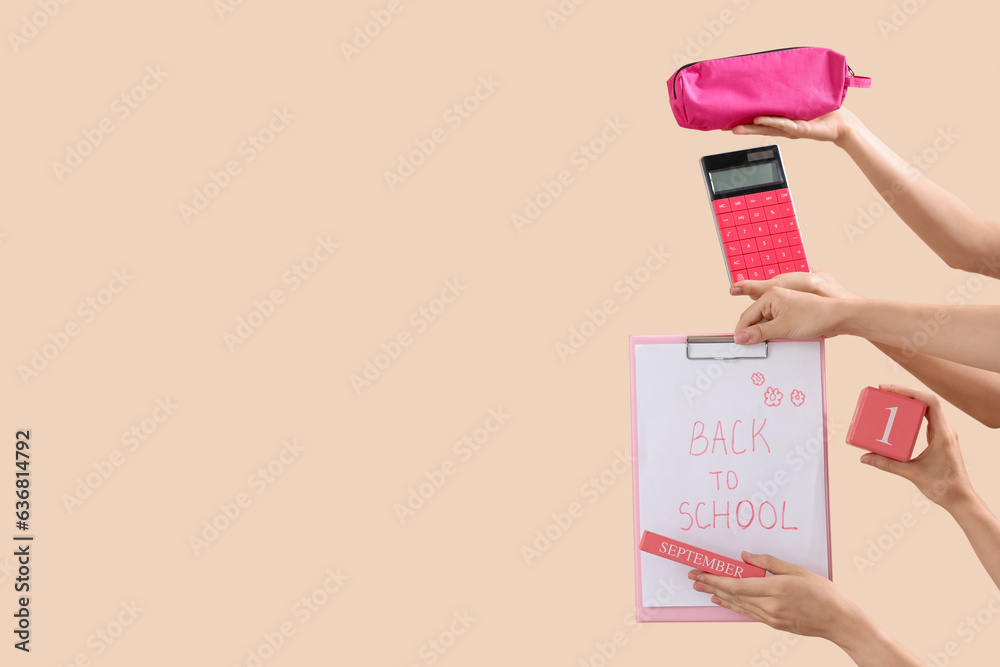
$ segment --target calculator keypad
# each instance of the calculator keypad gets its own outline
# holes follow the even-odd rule
[[[713,204],[727,262],[733,283],[743,280],[766,280],[785,273],[810,271],[789,189],[783,189],[754,193],[732,198],[714,200]]]

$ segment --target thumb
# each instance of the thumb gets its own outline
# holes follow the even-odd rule
[[[757,344],[775,337],[779,337],[778,332],[778,328],[774,320],[766,321],[748,327],[735,335],[734,340],[736,344],[750,345]]]
[[[904,478],[909,480],[908,466],[902,462],[880,455],[872,453],[868,453],[861,457],[861,462],[884,471]]]
[[[801,567],[787,562],[768,554],[753,554],[744,550],[742,556],[744,561],[750,564],[761,568],[773,574],[794,574],[800,571]]]

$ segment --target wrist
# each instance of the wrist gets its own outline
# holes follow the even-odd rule
[[[960,524],[977,515],[986,507],[981,498],[970,485],[958,491],[948,500],[941,503],[942,508],[944,509]]]
[[[834,144],[849,153],[856,147],[859,140],[859,136],[858,127],[860,123],[859,119],[847,109],[841,109],[840,117],[841,121],[838,125],[836,135],[833,141]]]
[[[849,334],[858,335],[857,324],[864,301],[862,298],[841,298],[831,299],[830,308],[830,314],[831,318],[826,335],[830,337],[843,334]]]

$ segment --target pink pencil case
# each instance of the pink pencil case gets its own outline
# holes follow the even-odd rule
[[[848,65],[845,56],[829,49],[814,47],[797,47],[696,62],[682,66],[668,80],[671,109],[680,127],[701,130],[730,129],[737,125],[751,123],[755,117],[763,115],[781,116],[803,120],[811,120],[841,107],[848,87],[869,88],[872,79],[855,75]]]

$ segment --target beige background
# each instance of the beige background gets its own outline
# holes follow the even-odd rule
[[[546,16],[559,2],[402,1],[400,13],[349,62],[341,50],[388,2],[242,2],[221,17],[211,0],[150,4],[110,0],[71,2],[47,19],[35,0],[11,0],[3,10],[5,117],[0,257],[4,317],[2,395],[4,533],[13,533],[12,465],[15,429],[32,432],[32,654],[3,647],[4,664],[252,665],[266,635],[288,624],[295,632],[263,664],[477,665],[603,664],[599,645],[625,637],[609,664],[830,665],[848,662],[838,649],[818,639],[795,639],[756,624],[632,625],[631,481],[621,475],[591,504],[580,486],[609,468],[630,443],[627,335],[730,331],[746,302],[729,297],[697,164],[700,155],[755,145],[759,140],[680,130],[669,112],[665,81],[678,63],[792,45],[823,45],[841,51],[874,88],[850,91],[848,105],[904,157],[932,150],[940,130],[959,135],[926,171],[985,215],[995,215],[996,7],[989,3],[845,2],[814,9],[787,0],[693,3],[587,1],[553,30]],[[835,580],[891,633],[924,658],[956,640],[961,650],[948,664],[986,665],[1000,648],[1000,621],[966,639],[957,626],[985,606],[995,590],[957,527],[938,509],[922,512],[908,483],[862,467],[842,438],[858,392],[866,384],[914,381],[861,340],[835,339],[829,345],[830,462]],[[970,277],[946,267],[889,211],[852,242],[844,228],[878,199],[853,163],[828,144],[781,142],[812,262],[866,295],[940,302]],[[977,488],[998,508],[996,435],[951,408]],[[578,353],[562,362],[554,347],[608,297],[620,308]],[[574,180],[534,224],[518,234],[509,218],[565,168]],[[530,566],[520,550],[574,501],[586,512]],[[447,140],[393,192],[383,175],[438,127]],[[626,302],[614,284],[645,260],[649,246],[662,246],[673,258]],[[285,302],[234,352],[223,337],[277,288]],[[232,159],[241,172],[188,224],[178,210]],[[402,332],[412,343],[359,395],[349,380]],[[455,474],[402,525],[393,507],[443,466]],[[281,278],[328,236],[340,246],[297,291]],[[107,117],[115,128],[61,181],[52,167]],[[241,494],[252,502],[198,555],[188,542]],[[918,519],[876,564],[860,573],[855,563],[907,511]],[[609,118],[627,127],[583,173],[572,160],[579,146],[597,137]],[[452,448],[501,406],[510,419],[465,461]],[[119,439],[167,398],[179,406],[133,451]],[[423,332],[409,319],[456,278],[466,288]],[[23,382],[17,369],[74,323],[80,329],[35,377]],[[0,557],[0,629],[12,644],[13,558]],[[250,163],[240,144],[269,125],[275,107],[295,116]],[[443,115],[476,89],[481,76],[500,84],[456,129]],[[259,494],[254,471],[277,458],[289,438],[303,448]],[[119,466],[70,512],[64,501],[117,451]],[[142,84],[147,66],[167,74],[125,118],[116,99]],[[133,602],[143,610],[119,635],[120,611]],[[119,293],[103,292],[121,269],[134,278]],[[991,282],[971,302],[996,304],[1000,290]],[[467,611],[472,626],[449,642],[453,620]],[[349,580],[329,595],[321,587],[338,568]],[[78,303],[111,298],[90,322]],[[314,596],[323,603],[302,623],[301,598]],[[427,653],[444,632],[445,654]],[[9,33],[33,34],[14,46]],[[702,54],[683,54],[701,39]]]

